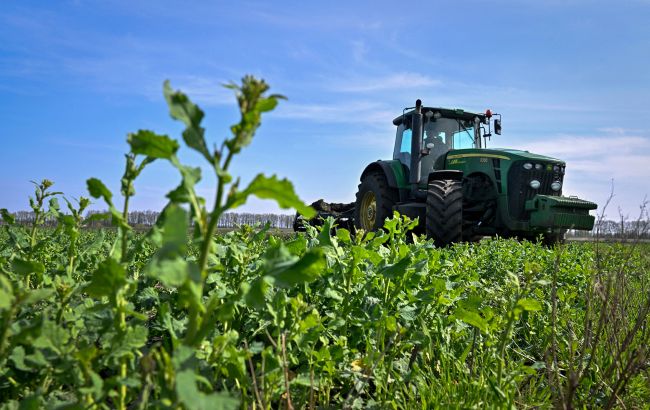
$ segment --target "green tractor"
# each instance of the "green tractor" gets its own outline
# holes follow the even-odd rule
[[[595,218],[588,213],[598,207],[594,203],[573,197],[561,196],[566,163],[558,159],[513,149],[486,149],[486,142],[491,137],[492,125],[496,134],[501,134],[501,116],[488,111],[484,114],[470,113],[463,110],[425,107],[417,99],[415,107],[407,108],[392,122],[397,128],[393,160],[379,160],[368,165],[362,173],[355,203],[330,206],[322,201],[315,202],[320,217],[335,216],[341,225],[371,231],[382,227],[385,219],[397,211],[412,218],[419,218],[419,229],[440,246],[462,241],[472,241],[484,236],[496,235],[534,240],[540,237],[549,245],[562,240],[567,229],[592,230]],[[298,219],[294,227],[299,230],[302,224]],[[318,223],[318,216],[309,223]]]

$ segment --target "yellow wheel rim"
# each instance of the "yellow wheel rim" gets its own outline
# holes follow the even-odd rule
[[[374,192],[369,191],[364,194],[361,203],[360,216],[362,228],[367,231],[370,231],[374,229],[376,220],[376,200]]]

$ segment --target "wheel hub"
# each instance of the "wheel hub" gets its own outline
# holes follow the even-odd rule
[[[360,209],[361,225],[364,230],[369,231],[373,230],[375,226],[376,218],[376,199],[375,195],[372,191],[368,191],[363,196],[361,205]]]

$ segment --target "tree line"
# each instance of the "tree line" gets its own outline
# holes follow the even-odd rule
[[[295,215],[266,213],[247,213],[231,212],[223,214],[217,223],[218,228],[232,228],[243,225],[249,225],[270,223],[272,228],[284,229],[288,229],[292,228]],[[145,211],[135,211],[129,212],[128,217],[129,224],[136,227],[146,227],[153,226],[161,213],[155,211],[147,210]],[[21,224],[28,225],[34,222],[35,214],[31,211],[18,211],[11,213],[17,223]],[[105,219],[96,219],[88,222],[87,226],[93,228],[109,227],[112,226],[110,216]],[[53,216],[46,216],[44,225],[52,227],[58,223]],[[107,214],[107,211],[88,211],[84,217],[87,219],[94,215],[103,214]],[[0,224],[4,223],[0,219]]]
[[[631,220],[627,220],[623,218],[619,220],[598,220],[592,231],[574,230],[569,230],[566,236],[580,238],[598,237],[605,238],[629,238],[650,239],[650,218]],[[294,215],[287,214],[230,212],[223,215],[219,220],[217,226],[224,229],[232,228],[243,225],[265,224],[269,222],[272,228],[289,229],[293,228]],[[128,212],[128,223],[136,227],[148,227],[154,225],[160,213],[156,211],[147,210]],[[19,211],[12,213],[17,223],[28,225],[34,222],[34,213],[30,211]],[[110,217],[102,220],[93,220],[86,225],[93,228],[111,227]],[[57,222],[53,216],[46,216],[44,226],[55,226]],[[96,214],[106,214],[108,211],[87,211],[86,218]],[[0,224],[4,223],[0,219]]]

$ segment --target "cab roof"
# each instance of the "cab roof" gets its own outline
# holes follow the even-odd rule
[[[485,123],[486,119],[485,114],[479,114],[466,111],[459,109],[454,109],[434,107],[422,107],[421,110],[423,115],[429,112],[439,112],[443,118],[447,118],[465,120],[471,120],[475,118],[475,117],[479,117],[481,123]],[[393,124],[397,126],[403,123],[405,119],[410,119],[415,110],[411,108],[411,110],[399,116],[393,120]]]

